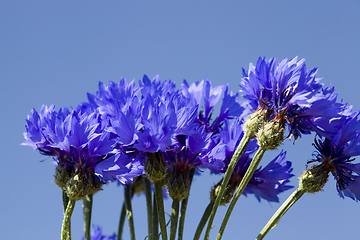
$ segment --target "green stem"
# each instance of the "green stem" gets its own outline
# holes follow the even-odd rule
[[[91,222],[92,206],[93,198],[93,194],[90,193],[83,198],[83,207],[84,225],[84,234],[85,240],[91,240],[90,230]]]
[[[179,201],[173,200],[171,212],[171,221],[170,236],[170,240],[175,240],[177,228],[179,213]]]
[[[71,216],[73,212],[75,205],[75,200],[69,199],[66,210],[64,214],[64,219],[63,219],[61,235],[61,240],[71,240],[71,235],[69,231],[70,227],[70,222]]]
[[[124,201],[125,205],[126,213],[128,220],[129,225],[130,235],[131,240],[135,240],[135,234],[134,223],[133,214],[131,202],[132,197],[132,193],[131,185],[127,185],[124,189]]]
[[[212,229],[212,225],[216,212],[224,193],[231,176],[241,156],[246,148],[248,144],[251,139],[247,134],[245,134],[238,146],[228,166],[228,168],[226,172],[221,186],[218,194],[214,203],[214,204],[210,217],[207,227],[204,239],[209,240],[210,230]]]
[[[125,207],[125,203],[123,203],[120,215],[120,217],[118,229],[117,240],[122,240],[123,227],[124,225],[126,213]]]
[[[123,202],[125,203],[123,203],[120,215],[119,224],[118,229],[117,240],[122,240],[123,226],[124,226],[126,214],[125,201]],[[134,191],[131,191],[131,197],[133,197],[134,193]]]
[[[64,210],[64,214],[65,214],[69,200],[69,198],[65,190],[62,191],[63,206]],[[71,220],[68,221],[70,221],[68,225],[68,230],[67,228],[68,235],[71,235]]]
[[[167,233],[166,224],[164,207],[163,196],[162,185],[161,181],[157,181],[159,182],[154,182],[155,193],[157,206],[158,218],[160,225],[162,240],[167,240]]]
[[[147,209],[148,230],[148,238],[149,240],[153,240],[153,225],[152,206],[152,199],[151,184],[149,180],[148,180],[146,176],[141,177],[143,178],[145,192]]]
[[[208,220],[212,210],[214,202],[210,202],[205,210],[201,219],[199,223],[195,233],[194,236],[193,240],[197,240],[199,239],[207,221]]]
[[[256,240],[262,240],[271,229],[276,226],[276,225],[279,221],[290,208],[303,196],[306,191],[306,190],[299,188],[295,190],[274,214],[265,226],[261,231],[257,237]]]
[[[179,240],[183,240],[183,235],[185,219],[186,212],[188,200],[189,198],[189,194],[183,201],[182,199],[181,206],[179,222],[178,239]],[[189,170],[190,188],[191,188],[192,181],[195,173],[196,168],[193,168]]]
[[[159,225],[158,219],[157,208],[156,197],[154,193],[153,198],[153,240],[159,240],[159,235],[158,231]]]
[[[216,239],[219,240],[221,239],[227,223],[229,219],[233,209],[237,201],[241,195],[246,186],[255,172],[266,150],[262,149],[260,146],[249,166],[244,176],[231,201],[227,211],[224,218],[218,234]]]

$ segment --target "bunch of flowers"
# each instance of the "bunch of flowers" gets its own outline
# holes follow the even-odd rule
[[[278,194],[293,188],[288,181],[293,175],[290,161],[286,161],[286,152],[282,151],[264,167],[258,166],[266,151],[277,149],[286,138],[294,138],[294,143],[304,134],[315,134],[314,144],[316,151],[314,160],[307,163],[319,163],[308,168],[300,177],[299,186],[283,204],[256,238],[261,240],[300,197],[306,192],[313,193],[321,190],[331,172],[337,183],[336,187],[340,196],[360,200],[360,164],[353,163],[354,157],[360,154],[360,124],[357,119],[359,112],[352,112],[352,107],[338,101],[333,88],[324,88],[316,76],[317,69],[307,70],[304,60],[291,59],[278,62],[274,59],[259,58],[256,65],[250,64],[248,71],[243,70],[243,77],[239,84],[244,100],[240,100],[239,93],[233,94],[227,85],[213,87],[208,79],[190,85],[184,80],[179,89],[173,81],[161,81],[157,75],[152,81],[145,75],[136,87],[135,81],[127,82],[123,77],[118,84],[111,81],[106,85],[100,82],[98,92],[94,94],[88,93],[88,102],[81,103],[74,109],[42,106],[39,112],[33,109],[27,119],[24,145],[31,146],[42,154],[52,156],[56,164],[55,183],[63,190],[64,214],[61,235],[62,240],[71,239],[71,217],[76,201],[82,200],[84,211],[84,239],[121,239],[125,217],[128,219],[131,239],[135,239],[135,235],[131,201],[134,194],[145,192],[148,217],[148,239],[183,239],[183,233],[187,204],[193,178],[195,174],[201,175],[201,169],[207,169],[215,174],[224,174],[223,179],[212,188],[209,202],[194,234],[194,239],[199,239],[206,225],[204,239],[208,239],[218,206],[230,203],[217,237],[221,238],[236,202],[241,195],[254,195],[258,201],[279,202]],[[92,201],[92,196],[100,190],[103,185],[117,182],[125,186],[123,207],[120,218],[118,235],[104,236],[100,227],[90,232]],[[168,233],[164,208],[164,189],[173,201],[170,220],[170,233]],[[217,103],[220,112],[214,117]]]

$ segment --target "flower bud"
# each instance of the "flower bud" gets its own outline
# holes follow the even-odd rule
[[[186,170],[182,171],[174,170],[170,176],[168,183],[168,187],[167,185],[169,195],[173,200],[180,201],[184,199],[189,195],[191,184],[189,171]]]
[[[255,136],[260,127],[266,122],[268,118],[266,109],[260,108],[259,107],[256,111],[249,115],[247,119],[244,124],[244,133],[251,138],[255,138]]]
[[[146,154],[146,159],[144,165],[144,169],[147,176],[152,182],[156,182],[160,181],[166,176],[167,172],[167,167],[165,163],[161,152],[152,153],[148,152]]]
[[[303,172],[299,179],[299,188],[305,190],[309,193],[315,193],[321,191],[328,179],[329,173],[329,171],[325,169],[323,164],[319,164],[321,165],[315,165],[308,169]]]
[[[225,189],[225,191],[223,196],[221,199],[219,204],[222,205],[229,203],[233,196],[233,194],[235,191],[240,182],[238,181],[234,181],[233,177],[232,179],[231,177]],[[216,199],[219,193],[223,179],[211,188],[210,197],[211,202],[215,202]],[[240,180],[241,182],[241,179]]]
[[[55,183],[62,189],[66,189],[66,184],[75,173],[74,167],[72,166],[67,166],[59,164],[58,164],[55,170],[55,174],[54,179],[55,177]]]
[[[266,123],[260,128],[256,134],[256,137],[258,141],[258,145],[265,150],[273,150],[280,146],[284,139],[284,125],[281,120],[280,118],[274,118],[274,119]]]
[[[101,189],[102,184],[101,183],[94,174],[88,174],[88,180],[83,174],[79,173],[75,175],[67,182],[66,191],[69,198],[74,200],[77,201],[82,199],[88,194],[94,194]]]

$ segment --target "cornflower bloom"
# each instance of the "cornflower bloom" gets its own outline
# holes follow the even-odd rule
[[[228,86],[219,85],[213,88],[211,83],[208,79],[202,80],[204,81],[194,83],[190,85],[184,80],[182,86],[182,95],[189,100],[189,106],[200,105],[203,99],[204,106],[200,108],[196,121],[202,125],[206,126],[206,131],[211,132],[218,133],[225,119],[233,119],[240,116],[244,113],[244,103],[238,100],[238,94],[232,95],[234,94],[228,92]],[[220,99],[223,94],[223,99],[222,104],[220,110],[219,116],[212,120],[214,108]]]
[[[282,152],[263,168],[258,168],[252,177],[242,193],[246,196],[248,194],[254,194],[259,202],[261,198],[271,202],[279,202],[278,194],[293,187],[288,185],[290,179],[293,175],[290,161],[285,161],[286,152]],[[224,195],[220,204],[223,205],[229,202],[231,199],[235,190],[240,183],[246,172],[252,160],[249,156],[258,149],[255,139],[252,139],[240,158],[232,174]],[[238,117],[231,126],[228,121],[225,121],[224,128],[220,133],[221,143],[225,144],[226,154],[224,162],[226,165],[220,172],[225,172],[230,161],[239,143],[244,135],[242,128],[242,120]],[[215,198],[218,190],[217,188],[221,186],[222,180],[216,185],[215,185],[212,191],[212,198]]]
[[[223,160],[225,156],[224,145],[220,144],[212,138],[212,132],[205,132],[205,126],[200,126],[198,130],[191,135],[179,135],[177,143],[167,148],[166,152],[162,153],[170,173],[169,172],[170,178],[168,182],[168,190],[171,197],[179,201],[187,197],[190,189],[190,170],[202,167],[210,169],[213,172],[218,173],[224,166]]]
[[[109,132],[105,132],[100,114],[97,112],[86,111],[86,107],[78,107],[82,111],[73,110],[70,112],[66,109],[61,109],[56,113],[54,106],[46,107],[45,105],[41,108],[40,115],[34,108],[28,117],[27,122],[24,145],[28,145],[39,150],[43,155],[53,156],[57,164],[55,177],[55,181],[60,187],[66,191],[70,198],[77,200],[82,199],[86,194],[95,192],[99,190],[102,184],[115,179],[122,179],[122,182],[132,182],[134,172],[138,173],[143,171],[137,162],[126,162],[119,161],[119,153],[114,147],[116,143]]]
[[[328,174],[331,173],[336,181],[336,188],[340,197],[344,198],[345,196],[357,201],[360,200],[360,163],[352,163],[355,159],[351,157],[360,155],[360,122],[357,118],[359,112],[355,112],[338,126],[338,132],[331,137],[324,137],[320,136],[316,138],[313,144],[317,151],[315,154],[315,159],[310,162],[318,162],[321,164],[312,166],[309,170],[317,181],[313,183],[314,187],[319,186],[313,192],[320,190],[327,180]],[[320,177],[318,182],[316,177]]]
[[[303,134],[310,134],[314,127],[319,129],[326,128],[326,125],[321,125],[313,126],[316,124],[321,124],[321,121],[315,121],[313,119],[326,118],[328,113],[332,113],[332,117],[338,114],[336,106],[332,109],[331,107],[333,103],[327,94],[329,90],[321,92],[322,84],[319,83],[320,78],[316,78],[317,68],[306,70],[305,60],[303,59],[298,62],[296,57],[290,60],[285,59],[277,64],[276,58],[271,58],[267,62],[265,58],[259,58],[255,67],[251,63],[248,72],[243,69],[243,77],[240,85],[241,91],[245,93],[243,96],[250,101],[250,104],[254,110],[258,110],[254,114],[253,118],[257,119],[261,116],[265,121],[276,120],[283,126],[288,125],[289,131],[288,136],[292,136],[296,139]],[[327,109],[327,114],[323,111],[318,112],[309,110],[315,105],[319,108]],[[256,133],[257,129],[261,124],[254,128]],[[332,119],[326,119],[327,122]]]

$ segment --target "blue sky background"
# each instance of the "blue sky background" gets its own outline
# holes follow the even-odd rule
[[[76,107],[79,102],[86,101],[86,92],[96,93],[99,82],[118,81],[122,75],[129,80],[142,78],[145,73],[151,78],[159,74],[162,80],[170,79],[180,84],[184,78],[190,83],[207,78],[215,85],[230,83],[230,91],[237,92],[242,75],[241,70],[248,67],[250,62],[255,63],[259,56],[275,57],[279,60],[296,57],[305,58],[308,68],[319,67],[318,75],[325,85],[335,85],[340,98],[354,106],[355,111],[360,109],[359,95],[360,15],[360,1],[230,1],[224,2],[206,1],[156,1],[138,2],[109,0],[105,1],[12,1],[2,0],[0,4],[0,72],[1,90],[0,147],[2,152],[0,174],[1,189],[0,198],[1,213],[0,224],[0,239],[33,239],[40,240],[59,239],[63,215],[62,210],[61,190],[53,183],[54,167],[50,158],[46,158],[29,147],[20,146],[25,128],[25,119],[32,108],[40,109],[41,105],[54,103],[56,107]],[[350,199],[341,199],[337,194],[334,181],[331,176],[323,192],[305,195],[268,235],[266,239],[360,239],[360,204]],[[252,195],[240,198],[226,229],[223,239],[254,239],[267,221],[280,205],[276,203],[258,202]],[[94,196],[93,223],[102,227],[106,234],[116,233],[123,197],[123,188],[111,183]],[[185,239],[191,239],[208,201],[210,188],[221,178],[206,171],[194,180],[185,227]],[[293,144],[287,140],[280,149],[288,150],[287,159],[293,161],[294,173],[291,183],[297,187],[297,177],[305,168],[306,162],[311,159],[314,149],[311,145],[314,136],[306,136]],[[144,239],[147,233],[146,224],[145,197],[134,197],[133,204],[137,239]],[[81,205],[78,201],[72,220],[73,240],[80,240],[83,234]],[[212,232],[211,239],[215,238],[226,208],[221,207],[214,222],[216,226]],[[270,161],[278,152],[266,152],[262,165]],[[288,191],[280,195],[281,202],[285,200],[292,192]],[[166,211],[170,213],[171,200],[166,200]],[[129,239],[128,229],[124,235],[124,239]]]

